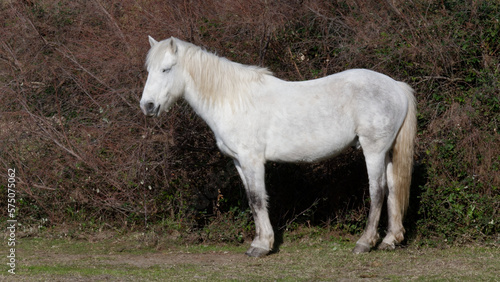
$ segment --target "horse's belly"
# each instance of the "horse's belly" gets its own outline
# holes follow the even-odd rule
[[[268,142],[265,155],[267,160],[281,162],[316,162],[333,157],[339,154],[350,146],[356,146],[357,140],[355,134],[349,134],[341,137],[331,138],[314,138],[314,136],[310,136],[301,140],[291,137],[287,139],[280,140],[279,143],[272,142]]]

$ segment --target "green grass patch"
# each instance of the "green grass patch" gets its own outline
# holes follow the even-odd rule
[[[462,246],[438,248],[412,246],[391,251],[373,251],[367,254],[355,255],[351,253],[355,241],[325,233],[319,234],[302,229],[299,236],[285,236],[284,241],[277,253],[259,259],[246,257],[244,253],[249,244],[195,244],[177,241],[177,244],[167,244],[160,248],[143,248],[136,252],[124,246],[138,246],[142,241],[141,237],[134,234],[93,242],[78,240],[39,238],[22,239],[19,249],[16,279],[36,281],[81,279],[90,280],[187,281],[200,279],[214,281],[250,281],[273,280],[291,281],[304,280],[357,280],[362,279],[391,280],[439,280],[492,281],[500,276],[500,249],[496,246]],[[12,277],[3,274],[3,278]]]

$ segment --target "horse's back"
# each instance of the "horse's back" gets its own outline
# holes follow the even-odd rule
[[[271,160],[286,161],[315,161],[334,156],[356,143],[358,136],[365,136],[374,139],[393,139],[397,132],[406,114],[407,99],[402,90],[400,83],[385,75],[373,71],[362,69],[353,69],[314,80],[299,82],[284,82],[279,88],[282,92],[279,99],[275,100],[269,108],[270,114],[266,122],[267,131],[266,158]]]

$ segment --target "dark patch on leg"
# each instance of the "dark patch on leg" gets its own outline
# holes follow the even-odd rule
[[[263,209],[262,200],[261,198],[257,193],[250,191],[246,193],[248,194],[247,195],[249,202],[250,207],[255,211]]]

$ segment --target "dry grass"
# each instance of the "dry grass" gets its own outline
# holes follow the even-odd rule
[[[24,266],[16,273],[16,281],[79,280],[128,280],[155,281],[159,280],[178,281],[188,281],[202,279],[211,281],[232,280],[258,281],[267,280],[305,281],[316,280],[328,281],[347,280],[361,280],[365,278],[376,281],[391,280],[425,280],[494,281],[499,274],[499,250],[492,247],[469,246],[459,248],[455,247],[442,249],[412,247],[391,252],[373,252],[362,255],[351,254],[352,243],[323,236],[305,237],[299,240],[288,240],[282,247],[280,252],[264,258],[256,259],[245,257],[243,248],[222,244],[216,246],[176,244],[175,240],[155,246],[147,246],[149,234],[132,233],[127,236],[114,237],[88,242],[67,240],[27,239],[18,253]]]

